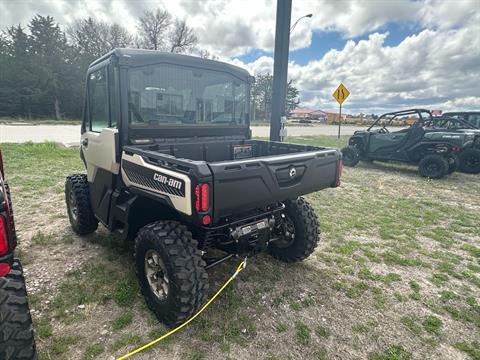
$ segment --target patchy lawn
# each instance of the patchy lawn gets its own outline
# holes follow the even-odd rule
[[[0,117],[0,124],[7,124],[5,125],[13,124],[36,125],[81,125],[81,120],[71,119],[58,119],[60,120],[52,119],[38,119],[18,118],[4,117]]]
[[[444,180],[432,181],[420,178],[414,166],[372,163],[345,169],[342,188],[326,190],[306,196],[317,212],[322,228],[321,244],[313,255],[303,263],[286,265],[264,255],[250,259],[247,268],[223,294],[194,323],[152,349],[132,358],[213,359],[443,359],[480,359],[480,177],[456,173]],[[12,188],[17,228],[20,239],[20,255],[24,264],[41,359],[113,359],[167,331],[147,310],[139,293],[134,273],[131,244],[124,243],[101,227],[94,235],[81,238],[71,233],[64,205],[63,185],[66,174],[84,171],[77,149],[64,149],[51,144],[26,144],[22,145],[2,145],[8,178]],[[237,263],[237,259],[209,271],[212,294],[226,280]],[[297,138],[308,144],[336,145],[335,137]]]

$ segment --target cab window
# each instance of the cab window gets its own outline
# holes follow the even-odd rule
[[[117,127],[117,123],[119,122],[119,105],[118,98],[119,100],[118,88],[117,83],[118,85],[118,76],[119,78],[118,67],[110,65],[108,67],[108,84],[109,88],[110,120],[110,127]]]
[[[99,132],[103,129],[109,127],[109,107],[106,71],[104,68],[90,74],[88,81],[89,103],[90,125],[90,131]]]

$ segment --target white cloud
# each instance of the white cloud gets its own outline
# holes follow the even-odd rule
[[[291,50],[310,46],[313,32],[326,31],[338,31],[346,40],[374,31],[367,40],[356,41],[348,40],[342,50],[332,50],[303,66],[291,62],[289,73],[301,91],[302,102],[310,107],[333,109],[337,106],[330,94],[339,82],[344,82],[352,94],[344,106],[352,111],[376,111],[398,107],[425,106],[449,109],[457,107],[478,108],[480,101],[480,11],[479,0],[411,0],[407,1],[375,0],[293,0],[292,21],[311,12],[313,17],[299,22],[291,39]],[[225,60],[248,69],[252,74],[272,71],[273,61],[272,57],[262,56],[247,65],[234,57],[254,50],[273,51],[276,1],[272,0],[156,0],[110,0],[49,0],[24,0],[20,1],[0,1],[0,28],[19,23],[26,25],[35,14],[51,15],[63,25],[67,25],[77,18],[92,16],[105,21],[118,22],[132,32],[136,32],[136,20],[145,9],[164,8],[177,17],[186,18],[199,37],[200,47]],[[389,36],[385,25],[394,22],[424,30],[406,38],[395,47],[385,46],[385,39]]]
[[[276,4],[276,0],[183,0],[179,1],[163,0],[152,1],[148,0],[129,1],[125,0],[48,0],[23,0],[21,1],[0,1],[0,28],[10,25],[21,23],[25,25],[35,14],[51,15],[62,24],[70,24],[74,19],[91,16],[104,21],[115,21],[125,26],[132,32],[136,32],[136,20],[144,10],[159,7],[166,9],[177,17],[185,18],[196,31],[200,40],[200,45],[211,53],[221,56],[238,56],[252,49],[273,51]],[[313,31],[339,31],[346,38],[352,38],[378,29],[390,22],[418,23],[428,27],[450,28],[462,25],[469,19],[478,15],[478,0],[432,0],[414,1],[360,0],[352,1],[342,0],[336,1],[324,0],[293,1],[292,21],[309,13],[313,14],[313,18],[300,21],[292,34],[291,43],[292,50],[310,46]]]
[[[296,86],[300,89],[303,106],[332,110],[338,106],[331,94],[341,81],[350,89],[351,94],[345,105],[346,111],[357,112],[377,112],[385,110],[422,106],[450,110],[460,107],[472,109],[480,105],[480,44],[480,23],[458,29],[444,30],[425,30],[416,35],[409,36],[396,46],[390,47],[384,43],[389,33],[375,33],[370,35],[368,40],[348,41],[342,50],[330,50],[321,59],[312,61],[303,66],[291,62],[289,68],[289,77],[294,79]],[[252,73],[262,73],[273,69],[273,59],[269,57],[262,57],[251,63],[241,64],[237,59],[234,63],[243,66]]]

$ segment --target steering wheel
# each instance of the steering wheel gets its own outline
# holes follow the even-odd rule
[[[379,134],[388,134],[389,132],[387,128],[384,127],[378,130]]]

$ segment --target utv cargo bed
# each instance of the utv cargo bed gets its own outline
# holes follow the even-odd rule
[[[339,152],[335,149],[257,140],[241,140],[239,141],[220,141],[197,143],[154,144],[126,146],[124,150],[127,155],[138,154],[146,162],[157,165],[160,172],[162,169],[173,170],[190,176],[192,171],[198,178],[210,178],[213,183],[213,217],[217,219],[243,211],[265,206],[277,201],[282,201],[329,187],[337,186],[338,178],[338,164]],[[122,161],[122,170],[129,166],[128,162]],[[133,179],[129,179],[134,184],[143,185]],[[133,178],[132,170],[127,168]]]

